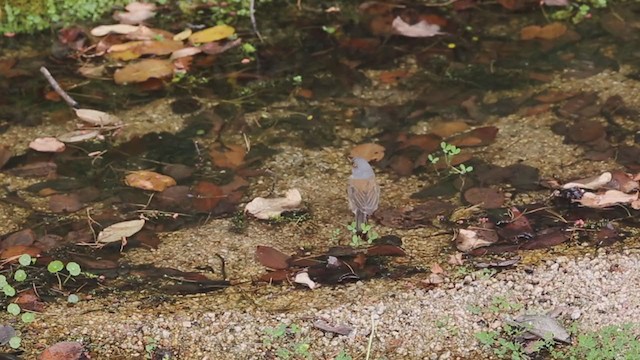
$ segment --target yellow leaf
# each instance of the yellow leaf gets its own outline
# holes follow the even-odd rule
[[[192,34],[189,39],[191,43],[206,43],[210,42],[224,39],[234,34],[236,30],[232,27],[227,25],[220,25],[202,30]]]

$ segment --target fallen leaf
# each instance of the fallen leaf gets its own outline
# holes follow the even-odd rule
[[[204,54],[214,55],[222,53],[228,50],[241,44],[243,39],[239,38],[234,40],[226,42],[223,45],[218,42],[212,42],[201,45],[200,48]]]
[[[117,125],[121,124],[121,120],[117,117],[108,113],[96,110],[90,109],[74,109],[77,117],[81,120],[94,125],[98,126]]]
[[[105,228],[99,233],[96,242],[104,244],[120,241],[124,238],[130,237],[139,231],[144,227],[145,221],[144,219],[135,219],[137,220],[132,220],[116,223]]]
[[[290,266],[288,262],[291,257],[287,255],[276,249],[269,246],[257,246],[256,251],[256,257],[261,264],[266,267],[275,270],[286,269]]]
[[[323,331],[337,334],[345,336],[349,335],[353,330],[351,327],[344,325],[340,325],[334,326],[323,320],[317,320],[313,322],[313,326]]]
[[[75,212],[79,210],[85,206],[80,200],[78,194],[54,194],[49,199],[49,208],[52,212],[57,213],[71,213]]]
[[[172,178],[152,171],[141,170],[130,173],[126,176],[124,181],[127,186],[147,190],[162,192],[167,188],[176,185],[176,181]]]
[[[71,132],[70,132],[57,136],[57,139],[65,143],[76,143],[81,142],[92,139],[98,136],[101,133],[97,130],[76,130]]]
[[[473,205],[478,205],[483,208],[488,209],[495,209],[500,208],[504,204],[505,198],[505,194],[497,189],[485,187],[475,187],[469,189],[464,192],[464,199],[469,203]]]
[[[192,31],[191,28],[188,28],[173,36],[173,40],[178,41],[183,41],[187,39],[192,35]]]
[[[98,37],[104,36],[110,33],[123,34],[128,34],[138,30],[138,26],[123,24],[117,24],[115,25],[101,25],[96,27],[91,30],[91,35]]]
[[[203,181],[199,181],[193,188],[193,206],[197,211],[202,212],[212,212],[224,196],[223,190],[219,186],[209,182]]]
[[[150,78],[164,78],[173,75],[173,71],[174,67],[172,62],[170,60],[156,59],[144,59],[144,60],[134,63],[129,64],[122,68],[117,70],[114,74],[114,80],[116,84],[123,84],[141,82],[145,81]]]
[[[396,33],[403,36],[412,37],[431,37],[437,35],[444,34],[440,32],[440,26],[435,24],[429,24],[427,21],[423,20],[415,24],[411,25],[405,22],[402,18],[398,16],[392,21],[392,26]]]
[[[430,128],[430,132],[442,138],[447,138],[456,134],[461,133],[469,129],[469,125],[463,121],[449,121],[445,122],[442,122],[434,125]]]
[[[576,187],[586,189],[592,190],[596,190],[602,188],[612,180],[612,176],[611,172],[605,172],[600,175],[576,180],[575,180],[562,185],[562,189],[568,189]]]
[[[279,216],[284,212],[299,209],[302,202],[301,193],[296,189],[291,189],[286,192],[285,197],[281,198],[266,198],[258,197],[254,199],[245,206],[245,212],[249,213],[259,219],[267,220]]]
[[[218,25],[194,33],[189,37],[189,41],[193,44],[198,43],[206,43],[221,40],[226,38],[234,34],[236,30],[232,27],[227,25]]]
[[[306,272],[301,272],[296,274],[293,280],[296,284],[297,283],[308,286],[311,289],[315,289],[317,288],[321,285],[311,280],[308,273],[305,271]]]
[[[170,60],[173,60],[178,59],[183,57],[192,56],[202,52],[201,48],[195,47],[186,47],[184,48],[180,48],[180,49],[173,52],[170,57]]]
[[[43,351],[38,358],[38,360],[79,360],[88,359],[86,351],[82,343],[76,342],[58,342]]]
[[[590,208],[604,208],[621,204],[634,204],[638,199],[638,193],[627,194],[618,190],[608,190],[603,193],[597,193],[587,192],[583,194],[582,198],[573,201]]]
[[[244,159],[246,152],[244,146],[238,145],[227,145],[226,148],[218,147],[213,147],[209,153],[211,157],[214,164],[219,167],[224,168],[228,168],[233,169],[237,168],[244,163]]]
[[[495,230],[476,227],[473,228],[459,229],[455,239],[457,249],[463,252],[467,252],[477,248],[491,245],[498,241],[498,236]]]
[[[366,143],[355,146],[351,151],[350,154],[351,159],[357,157],[362,158],[370,162],[371,160],[379,161],[383,159],[385,154],[385,148],[379,144],[371,143]]]
[[[123,24],[138,24],[143,22],[146,20],[155,16],[155,4],[151,3],[132,2],[125,7],[126,12],[116,11],[113,16],[113,18]]]
[[[41,152],[63,152],[66,148],[65,144],[54,137],[45,137],[41,138],[37,138],[29,143],[29,148]]]

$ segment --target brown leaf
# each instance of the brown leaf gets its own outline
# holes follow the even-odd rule
[[[256,249],[256,257],[259,262],[264,266],[268,268],[276,270],[285,269],[289,268],[289,262],[290,256],[285,254],[278,250],[272,247],[259,245]]]
[[[468,252],[474,249],[491,245],[498,241],[498,235],[494,229],[490,229],[477,227],[471,227],[466,229],[459,229],[455,239],[457,249],[463,252]]]
[[[379,144],[371,143],[366,143],[355,146],[350,153],[350,157],[353,158],[357,157],[362,158],[370,162],[371,160],[379,161],[383,159],[385,154],[385,148]]]
[[[459,147],[467,147],[486,146],[492,143],[495,139],[499,130],[497,127],[491,126],[487,126],[485,127],[477,128],[448,140],[448,144],[449,143]]]
[[[33,257],[37,257],[42,251],[38,247],[32,246],[17,245],[15,246],[9,247],[3,250],[0,254],[0,259],[6,259],[14,257],[18,257],[23,254],[28,254]]]
[[[447,138],[459,133],[466,131],[470,127],[463,121],[446,121],[448,122],[443,122],[435,124],[431,127],[431,133],[435,134],[441,138]]]
[[[491,188],[483,187],[475,187],[471,188],[464,192],[464,199],[469,203],[473,205],[479,205],[483,208],[488,209],[496,209],[501,207],[504,203],[505,198],[505,194],[499,190]]]
[[[81,343],[77,342],[59,342],[49,347],[42,352],[38,358],[38,360],[84,360],[89,358],[84,347]]]
[[[80,200],[78,194],[54,194],[49,199],[49,208],[52,212],[59,213],[71,213],[75,212],[79,210],[85,206]]]
[[[24,246],[30,246],[35,242],[36,238],[36,234],[30,229],[24,229],[13,233],[6,237],[0,244],[0,250],[3,250],[7,248],[19,245]]]
[[[171,177],[154,172],[152,171],[141,170],[130,173],[126,176],[124,181],[127,186],[147,190],[161,192],[167,188],[176,185],[176,181]]]
[[[117,84],[122,84],[142,82],[150,78],[164,78],[172,75],[174,67],[172,62],[170,60],[154,59],[144,59],[144,60],[126,65],[125,67],[117,70],[114,74],[114,79]]]
[[[63,152],[66,148],[65,144],[54,137],[43,137],[41,138],[37,138],[29,143],[29,148],[41,152]]]
[[[222,189],[218,186],[212,183],[204,181],[199,181],[193,188],[194,199],[193,200],[193,205],[196,210],[202,212],[209,212],[213,211],[222,198],[224,197]]]
[[[226,168],[235,169],[239,167],[244,163],[244,159],[246,154],[245,148],[240,145],[227,145],[226,148],[219,147],[215,147],[211,149],[209,153],[212,159],[213,163],[217,166],[222,168]]]

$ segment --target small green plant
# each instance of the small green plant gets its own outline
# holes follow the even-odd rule
[[[443,159],[449,172],[449,174],[462,176],[467,174],[473,171],[473,167],[462,164],[456,166],[452,165],[454,157],[460,153],[461,149],[451,144],[445,142],[441,142],[440,146],[440,150],[443,155]],[[432,165],[434,169],[438,175],[440,174],[437,165],[441,158],[433,154],[429,154],[427,158]]]
[[[519,310],[523,307],[521,304],[515,303],[510,302],[506,297],[502,296],[494,296],[491,303],[488,308],[491,312],[498,313],[507,313]]]
[[[302,337],[302,332],[300,327],[296,324],[292,324],[288,326],[284,324],[280,324],[275,328],[269,328],[265,329],[265,337],[263,340],[263,345],[274,351],[277,358],[285,360],[290,359],[311,359],[310,345],[307,339]]]
[[[340,354],[339,352],[337,356],[336,354],[335,360],[353,360],[353,359],[346,351],[342,350],[341,349]]]
[[[597,360],[634,359],[640,359],[640,339],[636,336],[637,330],[637,325],[627,323],[619,325],[611,325],[596,331],[579,333],[575,328],[573,332],[578,333],[572,347],[566,348],[557,348],[551,349],[550,354],[552,359],[574,359]]]
[[[153,359],[154,352],[157,350],[158,346],[157,340],[155,338],[151,337],[147,337],[146,339],[145,352],[145,359]]]
[[[356,222],[352,222],[351,224],[347,225],[347,228],[352,235],[350,245],[354,247],[358,247],[364,245],[363,238],[366,239],[366,243],[370,244],[374,241],[380,237],[376,231],[372,229],[372,225],[363,223],[358,230]]]
[[[586,19],[591,18],[593,9],[600,9],[608,7],[608,0],[574,0],[566,7],[556,10],[551,14],[551,18],[558,20],[563,20],[570,19],[574,23],[579,23]]]

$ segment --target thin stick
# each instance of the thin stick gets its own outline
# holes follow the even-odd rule
[[[365,360],[369,360],[371,355],[371,351],[373,339],[375,333],[376,323],[373,315],[372,313],[371,320],[371,332],[368,341],[368,343]]]
[[[252,24],[253,30],[256,35],[261,42],[265,42],[264,41],[257,27],[257,23],[255,17],[255,0],[250,0],[250,19]]]
[[[44,76],[50,84],[54,90],[61,96],[70,107],[74,108],[78,106],[78,103],[72,98],[60,87],[59,83],[55,80],[46,67],[40,67],[40,71]]]

